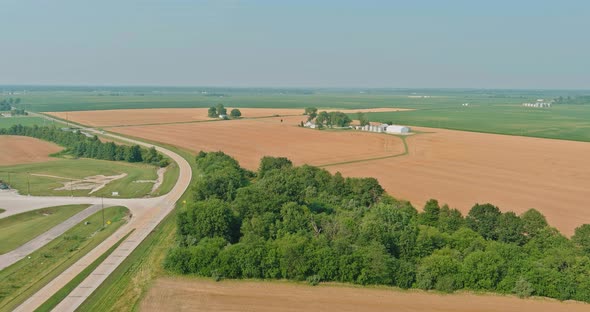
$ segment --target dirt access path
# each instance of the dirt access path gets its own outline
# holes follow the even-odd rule
[[[457,294],[444,295],[419,291],[405,291],[383,288],[366,288],[346,286],[331,286],[327,285],[313,286],[282,282],[226,281],[219,282],[190,278],[161,278],[156,280],[141,303],[140,311],[250,311],[254,312],[319,311],[333,312],[374,311],[396,311],[419,312],[425,311],[450,312],[470,312],[475,311],[498,312],[520,312],[589,311],[590,304],[542,299],[520,299],[515,297],[491,295]]]

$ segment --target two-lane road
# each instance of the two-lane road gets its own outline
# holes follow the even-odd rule
[[[147,143],[113,134],[103,133],[91,128],[85,128],[84,131],[100,134],[124,141],[148,147],[154,146],[161,153],[167,156],[179,165],[180,171],[177,183],[168,194],[154,198],[130,199],[104,199],[106,205],[120,205],[128,207],[132,213],[132,219],[98,246],[32,296],[16,309],[16,311],[33,311],[54,294],[131,230],[136,230],[75,289],[53,311],[74,311],[124,260],[174,208],[175,204],[189,186],[192,175],[190,164],[181,156],[167,149]],[[44,201],[48,204],[44,207],[59,205],[66,203],[81,203],[96,204],[98,198],[45,197],[17,196],[13,195],[11,201],[15,205],[21,205],[27,207],[42,208],[40,202]],[[9,200],[9,196],[0,198],[0,203],[5,207]],[[59,121],[50,117],[42,116],[42,117]]]

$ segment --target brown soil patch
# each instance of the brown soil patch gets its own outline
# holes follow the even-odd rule
[[[0,138],[0,166],[4,166],[22,164],[48,161],[55,159],[48,156],[49,155],[61,151],[63,148],[55,144],[37,139],[23,136],[8,136],[2,135]]]
[[[242,166],[254,170],[258,167],[260,158],[264,156],[280,156],[289,157],[296,165],[305,164],[320,165],[371,158],[382,157],[403,153],[404,148],[400,139],[394,136],[380,135],[357,131],[320,131],[295,126],[301,121],[306,119],[303,115],[292,117],[235,120],[205,123],[175,124],[152,126],[138,126],[112,129],[120,133],[172,144],[189,149],[196,152],[201,150],[210,151],[222,151],[236,158]]]
[[[588,191],[590,187],[590,164],[587,160],[590,153],[590,143],[542,139],[424,128],[413,128],[417,130],[432,132],[408,137],[409,155],[403,157],[329,167],[329,171],[339,171],[346,176],[372,176],[377,178],[388,192],[394,196],[410,200],[421,207],[431,197],[467,213],[474,203],[493,203],[505,211],[513,211],[520,213],[532,208],[540,210],[547,218],[550,223],[567,235],[573,234],[574,229],[584,223],[590,223],[590,210],[586,208]]]
[[[163,123],[186,122],[215,120],[207,116],[208,108],[159,108],[155,109],[133,109],[111,110],[85,111],[59,112],[47,113],[66,120],[66,115],[69,120],[82,124],[95,127],[119,126],[128,125],[163,124]],[[278,115],[301,115],[304,109],[276,109],[254,108],[239,108],[244,118],[263,117]],[[232,108],[227,108],[228,115]]]
[[[465,311],[513,311],[517,312],[536,311],[588,311],[590,305],[576,302],[560,302],[544,299],[521,299],[506,296],[462,294],[443,295],[418,291],[402,291],[391,289],[319,285],[315,287],[297,284],[280,282],[229,281],[215,282],[206,280],[183,278],[160,278],[155,281],[140,305],[140,311],[315,311],[440,311],[458,312]]]
[[[208,108],[159,108],[157,109],[133,109],[111,110],[85,111],[57,112],[50,112],[48,114],[82,124],[95,127],[122,126],[172,123],[177,122],[189,122],[215,120],[207,116]],[[282,116],[303,115],[303,109],[286,109],[264,108],[239,108],[244,118],[251,118],[275,116],[276,115]],[[410,110],[401,108],[376,108],[372,109],[348,110],[339,110],[348,113],[355,113],[359,111],[368,112],[385,112]],[[227,108],[228,115],[232,108]]]

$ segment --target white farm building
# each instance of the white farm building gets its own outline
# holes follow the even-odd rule
[[[410,128],[406,126],[394,125],[388,125],[385,131],[386,133],[403,134],[408,133],[410,132]]]

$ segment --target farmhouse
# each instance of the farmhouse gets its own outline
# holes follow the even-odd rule
[[[388,125],[385,131],[388,133],[401,134],[409,133],[410,132],[410,128],[406,126],[394,125]]]
[[[304,127],[315,129],[316,128],[316,124],[311,121],[307,121],[304,125]]]

